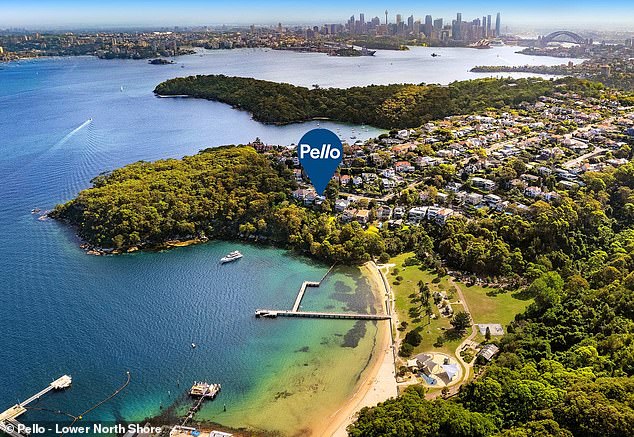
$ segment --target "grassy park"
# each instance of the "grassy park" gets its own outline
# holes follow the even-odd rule
[[[408,265],[408,260],[413,256],[411,252],[394,257],[389,262],[394,265],[389,269],[387,277],[393,291],[399,323],[406,322],[406,327],[400,329],[402,339],[410,330],[417,330],[422,337],[421,343],[413,349],[412,355],[427,351],[435,351],[453,354],[463,338],[445,339],[442,345],[437,345],[437,339],[451,329],[450,317],[442,317],[436,305],[432,305],[433,316],[428,318],[423,308],[419,291],[419,280],[428,285],[432,295],[437,291],[446,293],[455,313],[464,310],[454,286],[449,281],[449,276],[439,277],[434,272],[417,265]],[[477,285],[471,286],[461,283],[457,283],[464,295],[473,320],[477,323],[499,323],[505,327],[517,314],[522,312],[530,304],[530,300],[522,299],[514,292],[502,292],[495,288]]]

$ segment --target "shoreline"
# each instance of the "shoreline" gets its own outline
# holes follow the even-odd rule
[[[348,435],[346,429],[354,420],[357,414],[362,408],[373,406],[390,398],[397,396],[397,387],[394,363],[394,354],[392,346],[391,321],[389,325],[381,322],[378,328],[377,341],[371,357],[371,363],[366,367],[364,376],[356,391],[332,414],[328,418],[328,423],[313,429],[313,435],[339,437],[344,437]],[[369,281],[378,303],[386,310],[385,306],[387,290],[377,266],[372,262],[367,262],[361,268],[364,275]]]

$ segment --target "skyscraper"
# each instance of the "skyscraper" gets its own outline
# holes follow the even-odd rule
[[[409,18],[408,16],[407,27],[409,31],[413,31],[414,19],[413,15],[412,14]]]
[[[388,11],[386,8],[385,13],[385,23],[387,26],[388,22]]]
[[[426,15],[425,20],[423,31],[426,37],[430,37],[432,33],[433,27],[433,23],[432,16],[430,15]]]
[[[455,40],[461,40],[462,38],[462,34],[461,30],[462,26],[462,13],[457,13],[456,20],[453,21],[452,26],[452,38]]]
[[[487,17],[487,22],[486,31],[487,37],[491,37],[492,35],[491,31],[492,25],[492,17],[493,16],[489,15]]]
[[[495,36],[498,37],[501,35],[501,17],[500,12],[498,12],[496,17],[496,21]]]
[[[433,28],[434,30],[439,32],[442,30],[443,26],[443,19],[441,18],[437,19],[436,18],[433,22]]]

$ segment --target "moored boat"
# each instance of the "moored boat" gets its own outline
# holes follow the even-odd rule
[[[234,251],[221,258],[220,262],[224,264],[225,263],[232,262],[237,260],[243,257],[243,255],[238,251]]]

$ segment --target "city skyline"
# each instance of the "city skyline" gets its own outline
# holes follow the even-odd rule
[[[39,0],[27,3],[9,0],[4,3],[0,16],[0,28],[16,27],[33,29],[87,27],[181,26],[228,25],[271,25],[283,20],[285,25],[304,24],[343,23],[352,13],[357,19],[361,13],[368,21],[375,17],[386,18],[384,13],[387,8],[389,22],[395,22],[397,13],[406,18],[413,15],[415,20],[425,21],[426,15],[451,20],[460,12],[465,22],[491,14],[495,21],[495,14],[500,11],[504,20],[502,26],[565,27],[573,28],[590,25],[594,28],[634,26],[630,17],[634,10],[634,4],[618,0],[599,4],[587,1],[522,2],[511,4],[499,1],[477,4],[460,1],[433,5],[423,5],[410,1],[394,2],[324,1],[318,4],[283,0],[265,4],[249,0],[242,0],[229,6],[215,1],[185,0],[175,7],[173,3],[161,0],[152,2],[144,0],[101,2],[87,3],[75,0],[64,0],[53,3]]]

